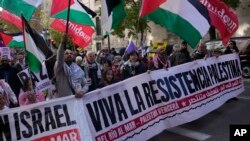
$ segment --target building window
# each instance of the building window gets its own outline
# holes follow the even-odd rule
[[[96,42],[96,51],[102,50],[101,49],[101,45],[103,45],[99,42]]]
[[[96,17],[96,35],[102,35],[101,30],[101,22],[99,17]]]

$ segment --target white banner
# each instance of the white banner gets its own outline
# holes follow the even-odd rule
[[[82,107],[82,101],[80,100],[77,101],[73,96],[69,96],[71,97],[67,97],[49,101],[47,102],[43,102],[25,106],[18,108],[1,111],[0,116],[0,140],[3,141],[43,141],[41,140],[48,141],[82,141],[83,137],[87,138],[87,134],[86,132],[88,128],[87,124],[83,124],[84,120],[84,114],[78,111],[82,109],[78,107]]]
[[[243,80],[241,74],[239,56],[236,54],[231,54],[205,60],[200,60],[163,70],[154,71],[149,74],[145,73],[107,87],[92,92],[84,96],[82,100],[77,100],[72,96],[41,103],[0,112],[0,140],[36,140],[34,141],[43,140],[55,141],[72,140],[76,141],[79,140],[89,141],[94,140],[98,141],[121,140],[146,140],[158,134],[165,129],[183,124],[197,119],[218,108],[229,99],[238,95],[244,91]]]
[[[145,73],[118,83],[93,92],[85,97],[83,101],[85,111],[93,139],[98,141],[121,140],[146,140],[168,128],[173,127],[192,121],[201,117],[221,106],[227,100],[240,94],[244,89],[240,66],[239,56],[236,53],[231,55],[224,55],[217,58],[209,58],[206,60],[198,60],[193,62],[170,68],[167,70],[160,70],[154,71],[149,74]]]

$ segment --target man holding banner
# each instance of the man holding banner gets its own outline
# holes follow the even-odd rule
[[[86,79],[85,79],[83,70],[75,63],[73,61],[72,51],[68,49],[65,51],[64,52],[65,43],[67,39],[66,35],[64,35],[58,50],[57,56],[57,60],[55,64],[54,71],[56,79],[56,84],[58,92],[58,97],[62,97],[67,96],[74,94],[76,98],[80,98],[88,91],[88,87]]]

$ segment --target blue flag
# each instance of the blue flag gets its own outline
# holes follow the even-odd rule
[[[128,55],[129,54],[134,51],[137,52],[138,52],[138,50],[136,46],[135,45],[131,39],[125,51]]]

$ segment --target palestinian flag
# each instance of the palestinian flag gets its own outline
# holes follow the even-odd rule
[[[113,29],[116,28],[124,19],[126,14],[125,11],[125,7],[124,0],[102,0],[102,9],[101,13],[102,25],[105,35],[106,34],[106,32],[110,33],[112,28]]]
[[[45,61],[45,56],[42,51],[38,48],[38,42],[36,42],[36,38],[34,34],[33,35],[33,31],[26,20],[24,18],[23,20],[23,32],[25,44],[25,46],[28,62],[29,67],[31,71],[37,73],[41,70],[42,62]]]
[[[21,18],[3,9],[1,13],[1,18],[6,21],[16,26],[20,29],[22,29],[22,23]]]
[[[77,0],[71,0],[70,3],[70,10],[69,21],[73,22],[74,23],[83,25],[87,25],[95,27],[95,25],[91,18],[96,16],[96,13],[94,12],[84,5]],[[68,1],[66,0],[53,0],[52,6],[51,9],[51,16],[54,18],[67,20],[68,10]]]
[[[23,29],[23,33],[25,46],[26,54],[28,62],[28,67],[32,74],[35,81],[36,90],[40,90],[41,91],[49,88],[50,86],[50,79],[49,81],[47,70],[45,66],[44,62],[46,58],[42,50],[39,49],[39,41],[37,40],[37,36],[27,22],[24,17],[22,17]]]
[[[7,34],[2,32],[0,32],[1,37],[5,45],[5,46],[10,47],[20,48],[24,48],[24,44],[23,37],[22,33],[11,34]]]
[[[210,19],[209,14],[206,7],[205,6],[201,4],[199,0],[143,0],[142,3],[141,11],[140,16],[144,16],[145,18],[154,22],[166,28],[170,31],[176,34],[182,38],[182,39],[187,41],[192,47],[196,47],[202,37],[206,34],[209,29],[210,25]]]
[[[19,17],[21,17],[21,13],[25,18],[25,19],[29,21],[31,18],[33,13],[36,9],[39,5],[40,6],[43,0],[0,0],[0,7],[1,7],[7,11]]]

